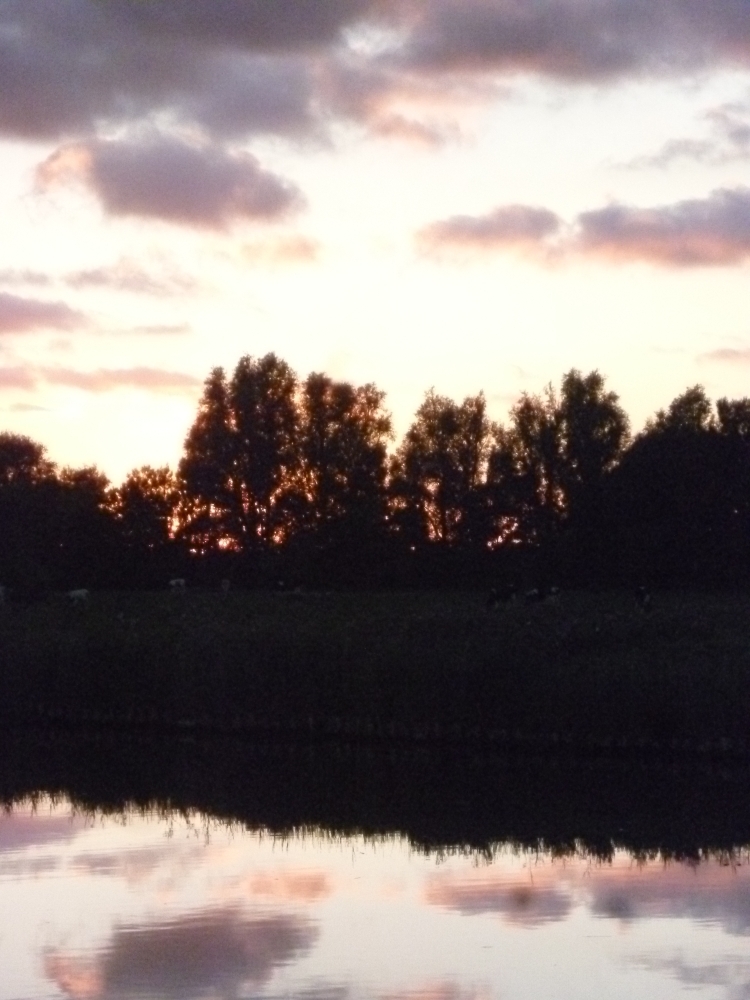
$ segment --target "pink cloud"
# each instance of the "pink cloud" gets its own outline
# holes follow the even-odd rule
[[[484,252],[510,249],[537,250],[551,237],[557,234],[561,224],[557,215],[546,208],[514,204],[499,207],[487,214],[478,216],[458,215],[428,225],[417,234],[418,245],[427,253],[438,253],[445,250],[467,250],[480,253]]]
[[[110,369],[102,368],[91,371],[84,371],[63,367],[21,365],[0,367],[0,388],[34,391],[44,384],[63,386],[94,393],[101,393],[123,388],[135,389],[153,393],[180,394],[193,395],[202,383],[200,379],[184,373],[142,366],[122,369]]]
[[[153,134],[146,139],[93,141],[62,146],[37,168],[37,183],[42,190],[73,181],[85,184],[97,197],[109,215],[148,217],[195,227],[221,229],[238,220],[273,221],[301,208],[304,202],[300,193],[291,183],[262,168],[254,156],[246,153],[229,153],[218,146],[194,145],[165,135]]]
[[[83,314],[71,308],[63,302],[26,298],[0,292],[0,334],[11,334],[24,333],[44,329],[70,329],[86,325],[86,320]]]
[[[664,265],[680,266],[737,264],[750,257],[750,188],[720,189],[703,199],[695,199],[644,209],[617,204],[578,215],[578,234],[574,247],[581,252],[618,261],[642,260]]]

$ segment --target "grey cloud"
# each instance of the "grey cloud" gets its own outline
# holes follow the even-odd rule
[[[745,0],[621,0],[541,0],[531,5],[512,0],[414,0],[408,6],[415,21],[407,43],[397,59],[403,64],[428,70],[491,70],[507,72],[533,72],[568,80],[603,79],[643,73],[670,74],[721,64],[746,64],[750,58],[750,21]]]
[[[115,141],[94,141],[61,147],[37,168],[37,183],[44,189],[73,180],[85,183],[99,198],[105,210],[111,215],[150,217],[174,223],[219,229],[240,218],[269,221],[283,217],[303,204],[301,194],[292,184],[262,168],[254,157],[245,153],[229,153],[216,146],[196,146],[157,133],[143,139]]]
[[[45,974],[67,996],[78,998],[77,984],[86,981],[88,997],[115,1000],[157,995],[178,1000],[195,1000],[206,997],[236,997],[249,988],[257,989],[267,982],[276,968],[299,958],[311,948],[317,936],[315,928],[299,917],[273,914],[255,918],[247,917],[232,908],[186,915],[166,924],[121,925],[114,930],[107,948],[87,963],[78,956],[51,949],[44,957]]]
[[[363,0],[288,0],[283,4],[270,4],[265,0],[220,0],[207,6],[170,0],[142,4],[116,0],[94,4],[84,0],[5,0],[0,11],[0,131],[23,138],[60,138],[89,133],[100,123],[145,120],[160,111],[196,124],[217,135],[274,132],[301,134],[314,127],[314,59],[308,54],[336,41],[343,26],[356,22],[371,5]]]
[[[5,0],[0,7],[0,135],[57,141],[94,135],[103,126],[168,119],[217,138],[271,133],[297,137],[321,134],[335,115],[352,116],[398,136],[406,133],[398,117],[372,116],[373,101],[381,104],[418,80],[452,89],[451,72],[467,77],[530,72],[568,80],[595,80],[647,73],[672,74],[724,65],[750,64],[750,21],[745,0],[539,0],[533,4],[512,0],[283,0],[215,0],[210,5],[173,0],[152,2],[69,0]],[[390,30],[395,42],[384,51],[347,50],[346,40],[362,25],[383,25]],[[330,73],[353,61],[359,65],[371,93],[349,101],[341,87],[330,88]],[[428,123],[416,121],[413,136],[433,142]]]
[[[687,200],[668,205],[644,209],[618,204],[583,213],[578,218],[579,231],[574,245],[580,251],[619,260],[643,260],[660,264],[678,266],[736,264],[750,257],[750,188],[719,189],[704,199]]]
[[[544,208],[521,205],[500,206],[486,215],[477,216],[459,215],[436,222],[424,228],[418,235],[419,245],[428,252],[454,248],[484,251],[516,247],[527,248],[540,246],[545,239],[557,233],[560,228],[560,220],[553,212]]]
[[[9,334],[24,333],[41,329],[70,329],[80,326],[86,325],[87,321],[81,312],[74,310],[64,303],[21,297],[7,293],[0,293],[0,334]]]
[[[481,216],[457,216],[431,224],[417,233],[417,243],[423,251],[439,254],[442,250],[467,250],[478,253],[489,253],[518,248],[560,258],[578,255],[597,256],[616,262],[641,261],[672,267],[737,265],[750,257],[750,188],[739,187],[732,189],[719,189],[702,199],[692,199],[649,208],[641,208],[617,203],[579,214],[573,226],[564,228],[559,218],[548,209],[518,205],[502,206]]]

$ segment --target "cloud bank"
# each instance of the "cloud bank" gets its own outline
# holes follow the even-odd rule
[[[513,249],[570,257],[582,255],[621,263],[638,261],[673,267],[737,265],[750,258],[750,188],[739,187],[732,189],[719,189],[702,199],[692,199],[649,208],[641,208],[615,203],[605,207],[580,213],[570,227],[563,227],[558,217],[546,209],[521,205],[501,206],[481,216],[456,216],[430,224],[417,234],[417,246],[423,252],[434,254],[458,250],[480,255]]]

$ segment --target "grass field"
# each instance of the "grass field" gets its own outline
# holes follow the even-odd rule
[[[0,610],[0,711],[12,721],[287,734],[294,737],[443,743],[460,742],[631,750],[665,748],[750,753],[750,598],[743,594],[656,594],[652,612],[644,615],[629,594],[570,592],[542,604],[515,603],[487,612],[483,594],[463,592],[285,594],[188,590],[184,593],[93,593],[87,607],[73,607],[61,596],[30,606],[4,605]]]

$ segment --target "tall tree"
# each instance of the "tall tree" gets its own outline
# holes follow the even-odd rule
[[[185,499],[180,515],[180,533],[192,548],[202,552],[217,547],[228,539],[239,545],[238,526],[234,517],[232,481],[235,449],[233,422],[227,379],[222,367],[212,369],[205,383],[196,418],[186,437],[183,457],[178,466],[178,478]]]
[[[144,466],[130,472],[120,487],[113,492],[110,504],[117,520],[121,535],[127,544],[137,549],[154,551],[165,547],[171,540],[181,497],[176,476],[168,466],[154,468],[150,466]]]
[[[324,544],[373,537],[384,527],[386,515],[387,444],[392,435],[391,417],[382,406],[386,395],[371,384],[357,387],[345,382],[335,382],[324,374],[312,373],[305,382],[301,394],[301,440],[303,521],[308,533]]]
[[[215,369],[206,381],[196,420],[187,437],[178,472],[186,499],[181,534],[199,551],[222,548],[244,551],[275,545],[288,537],[293,525],[292,512],[300,465],[298,441],[297,377],[288,365],[271,353],[260,359],[242,357],[229,381],[222,368]]]
[[[491,426],[486,413],[484,394],[465,398],[461,405],[430,390],[418,410],[414,420],[395,456],[392,466],[392,498],[394,522],[401,535],[416,542],[432,541],[450,545],[480,543],[482,539],[483,484],[489,448]]]
[[[241,358],[232,377],[229,394],[233,433],[233,472],[230,484],[234,510],[240,527],[242,548],[266,547],[285,541],[293,530],[294,499],[300,471],[299,418],[296,396],[299,381],[290,366],[273,353],[257,359],[247,356]]]
[[[561,419],[558,402],[553,389],[549,384],[542,395],[523,394],[511,411],[509,427],[495,427],[488,468],[488,481],[495,521],[495,537],[501,541],[511,540],[538,543],[547,538],[562,518],[565,508],[565,498],[562,485],[562,460]]]

